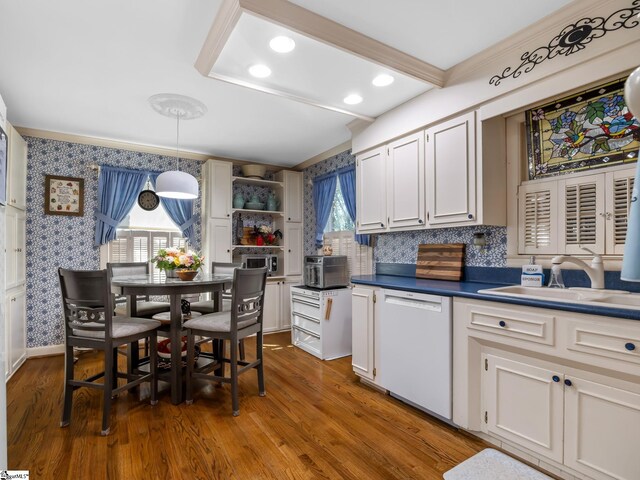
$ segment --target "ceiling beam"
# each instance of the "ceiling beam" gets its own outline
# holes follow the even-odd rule
[[[209,76],[214,65],[233,29],[242,13],[252,14],[285,27],[298,33],[421,81],[440,87],[444,86],[445,72],[434,66],[317,14],[285,0],[224,0],[207,37],[195,65],[201,74]]]

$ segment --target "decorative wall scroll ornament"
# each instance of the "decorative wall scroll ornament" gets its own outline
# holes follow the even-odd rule
[[[528,154],[529,179],[540,178],[637,161],[637,155],[640,144],[640,121],[629,111],[623,96],[624,78],[528,110],[525,114]]]
[[[540,47],[530,52],[525,52],[521,57],[521,64],[514,69],[510,67],[505,68],[501,74],[494,75],[489,81],[490,84],[497,86],[505,79],[510,77],[517,78],[522,74],[531,72],[538,64],[561,55],[568,56],[582,50],[595,39],[602,37],[609,32],[618,30],[622,28],[630,29],[640,25],[640,0],[633,0],[630,7],[616,11],[608,17],[583,18],[575,23],[567,26],[545,46]]]

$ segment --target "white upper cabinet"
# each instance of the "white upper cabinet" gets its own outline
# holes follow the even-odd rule
[[[301,223],[285,223],[284,240],[285,256],[284,273],[286,275],[302,275],[303,271],[303,228]]]
[[[427,129],[425,133],[426,144],[427,174],[427,201],[428,221],[430,225],[437,225],[457,223],[477,223],[476,212],[476,156],[475,111]]]
[[[8,124],[8,167],[7,190],[7,201],[9,205],[22,210],[26,210],[26,186],[27,164],[27,146],[26,142],[12,126]]]
[[[425,225],[425,197],[424,156],[424,135],[420,132],[396,141],[388,145],[387,173],[388,195],[387,205],[388,213],[388,222],[389,229],[403,229],[409,227],[419,227]]]
[[[207,227],[204,240],[206,251],[205,257],[209,266],[211,262],[229,263],[232,261],[231,228],[231,222],[226,219],[209,219],[207,222]]]
[[[303,176],[302,172],[285,171],[282,171],[282,179],[284,186],[284,207],[283,209],[286,222],[302,222],[303,214]]]
[[[25,243],[25,229],[26,225],[24,212],[14,208],[7,208],[5,218],[5,246],[6,250],[4,276],[5,274],[5,288],[9,289],[17,287],[25,283],[25,269],[26,261],[25,252],[26,248]]]
[[[210,218],[227,218],[231,219],[232,197],[232,164],[228,162],[209,160],[207,164],[206,201],[206,215]]]
[[[385,231],[387,226],[386,167],[386,147],[382,147],[356,156],[357,182],[357,221],[356,230],[360,233]]]

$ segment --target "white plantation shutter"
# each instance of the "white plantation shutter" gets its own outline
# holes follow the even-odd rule
[[[148,247],[149,239],[148,235],[140,235],[140,232],[131,232],[134,234],[131,239],[132,243],[133,253],[131,261],[136,262],[146,262],[150,259],[149,254]]]
[[[542,182],[533,184],[521,185],[519,192],[519,239],[519,253],[528,254],[551,254],[556,253],[557,241],[557,187],[555,182]]]
[[[593,175],[585,177],[571,178],[560,182],[560,205],[562,205],[561,217],[562,233],[559,244],[564,247],[564,253],[581,254],[587,254],[582,248],[588,248],[597,253],[604,254],[604,226],[605,216],[604,199],[604,179],[602,175]]]
[[[341,231],[337,232],[325,233],[324,238],[324,245],[331,245],[333,250],[333,255],[346,255],[348,259],[349,276],[369,274],[373,273],[373,250],[371,247],[359,245],[355,240],[353,231]]]
[[[129,257],[128,247],[129,241],[128,235],[120,236],[118,231],[118,238],[109,243],[109,262],[122,263],[127,262]]]
[[[606,253],[615,254],[623,254],[626,237],[628,215],[630,208],[632,192],[635,181],[635,169],[627,169],[608,173],[606,183],[608,189],[607,194],[606,218],[607,230]]]

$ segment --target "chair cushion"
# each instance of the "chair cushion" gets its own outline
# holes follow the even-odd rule
[[[129,317],[113,317],[112,322],[112,338],[116,339],[152,331],[158,328],[161,324],[159,321],[141,318]],[[96,330],[91,330],[73,329],[73,336],[104,339],[104,331]],[[88,327],[99,327],[103,324],[91,323],[84,324]]]
[[[204,313],[202,314],[214,313],[213,302],[212,300],[207,300],[203,301],[192,302],[190,305],[191,310],[195,312]],[[231,299],[223,299],[222,306],[222,311],[227,311],[231,309]]]
[[[183,328],[190,328],[198,330],[203,330],[213,332],[230,332],[231,312],[229,311],[223,311],[225,312],[220,312],[202,315],[202,316],[189,320],[183,324]],[[254,319],[238,322],[238,331],[257,323]]]
[[[166,302],[143,301],[137,303],[137,308],[136,317],[151,317],[156,314],[171,310],[170,309],[170,304]],[[126,304],[116,306],[115,311],[117,316],[126,316],[127,311]]]

